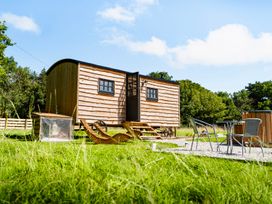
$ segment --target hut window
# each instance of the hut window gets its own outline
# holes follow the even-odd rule
[[[103,79],[99,79],[99,93],[104,93],[114,95],[114,81]]]
[[[158,89],[152,88],[147,88],[146,99],[147,100],[154,101],[158,101]]]

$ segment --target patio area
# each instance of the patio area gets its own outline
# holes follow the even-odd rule
[[[197,150],[195,150],[195,145],[192,151],[190,151],[191,143],[191,141],[187,141],[184,139],[172,139],[170,140],[165,140],[155,141],[153,142],[157,144],[155,149],[153,144],[153,151],[164,152],[175,153],[180,154],[191,155],[209,157],[226,159],[237,160],[245,161],[268,162],[272,162],[272,148],[263,148],[264,152],[264,156],[262,155],[261,148],[257,147],[253,147],[251,148],[251,152],[249,154],[249,148],[247,147],[243,157],[242,155],[242,150],[241,146],[233,146],[233,150],[232,154],[227,154],[227,147],[229,147],[225,144],[220,145],[220,151],[216,151],[217,149],[217,145],[216,143],[212,143],[213,150],[212,152],[208,142],[199,142]],[[159,142],[178,144],[177,145],[180,147],[176,148],[160,148]]]

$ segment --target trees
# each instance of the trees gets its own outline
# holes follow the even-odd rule
[[[7,28],[4,23],[0,21],[0,112],[1,116],[6,116],[8,108],[9,109],[13,109],[15,108],[13,103],[12,102],[8,97],[7,91],[11,89],[11,86],[8,79],[11,72],[15,70],[16,65],[13,59],[11,58],[6,58],[4,54],[5,49],[9,46],[12,46],[13,44],[10,39],[5,33],[7,29]]]
[[[246,88],[246,89],[248,92],[248,96],[252,101],[252,108],[258,110],[271,110],[272,108],[272,81],[270,80],[271,81],[260,82],[256,82],[253,84],[250,83]]]
[[[243,111],[247,111],[253,109],[252,106],[252,100],[253,99],[249,98],[249,92],[245,89],[243,89],[237,92],[234,92],[232,98],[235,105],[241,114]]]
[[[33,85],[32,94],[33,92],[33,102],[32,109],[35,111],[42,112],[40,111],[45,110],[46,100],[46,80],[47,76],[46,74],[46,70],[43,68],[38,76],[35,72],[33,75],[35,76],[35,82]]]
[[[244,111],[253,110],[272,110],[272,81],[267,81],[263,82],[259,82],[251,83],[242,90],[234,93],[233,96],[233,100],[236,106],[239,110],[240,112]]]
[[[173,77],[166,72],[162,72],[156,71],[158,72],[153,72],[149,73],[149,76],[154,77],[152,78],[167,80],[172,80]]]
[[[39,106],[44,107],[45,94],[45,81],[44,76],[44,72],[38,76],[27,67],[22,67],[18,66],[14,59],[12,58],[5,58],[5,62],[1,67],[4,73],[0,78],[0,117],[11,117],[30,118],[33,110],[39,110]]]
[[[6,36],[5,32],[7,28],[4,24],[0,22],[0,117],[13,117],[30,118],[32,111],[38,111],[45,107],[45,97],[46,77],[45,70],[42,71],[40,75],[38,75],[27,67],[18,66],[16,62],[13,57],[5,57],[4,52],[5,48],[12,45],[11,40]]]
[[[5,49],[9,46],[12,46],[13,44],[11,40],[5,33],[7,29],[6,25],[2,22],[0,20],[0,66],[2,63],[2,61],[4,57],[4,53]]]
[[[208,122],[213,122],[224,117],[226,107],[221,98],[212,92],[204,88],[198,84],[193,82],[189,80],[180,80],[180,112],[182,120],[181,121],[182,124],[188,124],[188,117],[195,117]]]
[[[235,105],[232,97],[231,94],[230,94],[226,92],[217,92],[216,94],[220,97],[221,97],[223,103],[225,104],[226,108],[225,113],[223,119],[226,120],[230,120],[237,119],[237,120],[241,118],[241,113],[237,107]]]

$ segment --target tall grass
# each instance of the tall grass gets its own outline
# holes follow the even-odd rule
[[[272,165],[265,166],[257,163],[244,163],[231,161],[155,152],[150,151],[150,143],[136,141],[119,145],[94,145],[90,142],[83,140],[70,143],[49,143],[18,141],[0,137],[0,203],[181,203],[185,202],[206,203],[272,203]],[[164,148],[164,144],[159,144],[159,148]]]

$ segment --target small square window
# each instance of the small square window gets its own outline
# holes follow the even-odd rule
[[[158,101],[158,89],[152,88],[147,88],[146,96],[146,100],[153,101]]]
[[[114,95],[114,81],[103,79],[99,79],[99,91],[97,92],[102,93],[113,95]]]

